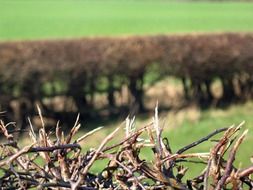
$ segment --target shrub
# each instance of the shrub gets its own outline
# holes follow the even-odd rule
[[[30,123],[30,138],[31,142],[28,146],[22,147],[12,134],[8,129],[9,124],[4,124],[1,120],[0,129],[6,139],[0,146],[1,154],[0,169],[2,173],[0,177],[0,184],[3,189],[15,189],[19,188],[26,189],[35,188],[58,189],[58,188],[79,189],[165,189],[169,188],[182,190],[199,189],[240,189],[244,187],[253,188],[250,176],[253,172],[253,166],[239,170],[234,164],[236,154],[239,147],[245,138],[247,130],[240,134],[238,132],[242,125],[219,129],[204,137],[173,152],[170,147],[169,139],[162,136],[163,129],[159,127],[158,113],[156,108],[156,113],[152,123],[144,127],[137,129],[134,126],[134,120],[128,118],[126,121],[126,132],[125,136],[122,140],[111,145],[107,144],[121,131],[121,127],[117,128],[102,141],[98,148],[92,149],[85,152],[80,144],[86,137],[92,135],[101,128],[96,129],[76,139],[74,136],[80,127],[77,121],[69,133],[65,136],[57,124],[54,135],[46,132],[42,116],[40,115],[42,127],[39,129],[38,134],[34,131],[33,124]],[[185,153],[190,150],[220,133],[223,134],[211,149],[212,150],[203,153],[197,152]],[[191,172],[191,168],[187,168],[185,164],[191,162],[195,163],[193,167],[200,163],[205,164],[205,170],[195,177],[184,179],[186,173]],[[97,160],[103,160],[106,166],[97,173],[93,173],[90,168],[95,165]],[[141,157],[140,152],[144,149],[150,149],[153,155],[147,161]],[[226,152],[230,153],[226,156]]]
[[[94,94],[103,92],[107,94],[109,107],[116,107],[115,92],[120,91],[122,86],[127,85],[132,98],[131,106],[136,104],[139,110],[145,110],[143,99],[145,94],[143,86],[145,77],[151,68],[157,68],[152,70],[162,77],[167,76],[174,76],[183,81],[185,97],[189,100],[195,101],[201,105],[208,105],[212,103],[214,98],[211,88],[213,81],[218,79],[222,82],[223,94],[221,101],[230,102],[236,99],[244,100],[252,97],[253,91],[252,86],[253,36],[249,33],[226,33],[222,34],[205,34],[171,35],[146,36],[90,38],[62,40],[27,41],[21,42],[0,42],[0,88],[1,92],[0,99],[9,96],[8,104],[14,100],[19,101],[19,108],[22,104],[32,115],[36,103],[40,104],[48,113],[55,112],[55,108],[50,108],[44,103],[44,99],[64,96],[67,102],[73,101],[72,112],[80,112],[82,116],[90,113],[90,109],[94,107]],[[4,105],[3,110],[8,108]]]

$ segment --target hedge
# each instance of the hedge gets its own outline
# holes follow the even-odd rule
[[[0,99],[2,110],[17,112],[17,108],[27,111],[21,113],[33,113],[34,105],[39,103],[44,109],[56,111],[45,104],[45,99],[51,99],[56,97],[63,96],[69,101],[73,102],[73,112],[77,111],[84,115],[90,112],[94,105],[94,94],[99,93],[106,93],[109,108],[116,107],[115,92],[120,91],[123,85],[127,85],[131,96],[132,105],[137,105],[137,109],[141,111],[145,110],[143,99],[145,92],[143,86],[145,77],[150,72],[154,72],[161,78],[167,76],[174,76],[183,82],[185,99],[195,101],[201,105],[210,105],[214,98],[211,86],[216,79],[221,80],[223,92],[221,101],[231,102],[236,99],[247,99],[252,97],[253,91],[253,79],[252,75],[253,69],[253,33],[223,33],[219,34],[198,34],[116,37],[104,37],[75,39],[5,42],[0,42]],[[15,111],[11,105],[13,101],[18,102]]]

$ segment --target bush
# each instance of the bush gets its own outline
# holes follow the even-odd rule
[[[236,168],[234,164],[236,154],[239,147],[245,138],[247,130],[240,134],[238,133],[242,125],[219,129],[204,137],[173,152],[170,147],[169,139],[162,136],[163,129],[159,125],[157,109],[152,123],[142,128],[138,129],[134,128],[134,120],[128,118],[125,123],[126,125],[126,135],[121,141],[108,145],[121,129],[121,127],[117,128],[103,140],[98,148],[83,151],[84,147],[80,144],[86,137],[94,134],[99,128],[92,131],[76,139],[74,137],[80,127],[77,121],[69,133],[65,136],[57,124],[54,135],[46,132],[42,116],[40,115],[42,125],[37,134],[34,129],[33,124],[29,123],[31,128],[29,133],[31,142],[28,146],[22,147],[12,134],[7,128],[10,124],[4,124],[1,120],[0,129],[5,137],[5,142],[0,145],[1,152],[0,171],[1,169],[0,184],[3,189],[32,189],[36,188],[43,189],[51,189],[66,188],[75,190],[80,189],[163,189],[169,188],[183,190],[200,189],[241,189],[247,187],[251,190],[253,182],[250,177],[253,172],[253,166],[242,169]],[[186,153],[186,152],[217,135],[222,134],[211,149],[205,152],[196,152]],[[190,162],[195,167],[200,163],[206,166],[203,172],[196,176],[185,179],[185,174],[192,171],[184,165]],[[103,160],[105,165],[98,173],[93,173],[90,168],[95,165],[97,160]],[[153,155],[146,160],[142,158],[140,153],[145,149],[150,149]],[[225,152],[229,152],[228,157]]]
[[[55,113],[56,109],[45,104],[45,99],[51,99],[57,97],[65,97],[64,103],[75,102],[72,107],[64,111],[80,112],[82,116],[89,114],[94,105],[94,95],[98,93],[106,93],[107,99],[107,104],[110,108],[117,107],[115,99],[115,92],[121,90],[122,86],[127,86],[132,98],[130,108],[134,105],[141,111],[145,110],[143,99],[145,94],[143,86],[145,76],[149,73],[151,68],[155,68],[152,72],[157,73],[159,79],[165,76],[174,76],[182,80],[186,99],[195,101],[201,105],[211,105],[214,99],[211,86],[217,78],[222,82],[223,94],[220,101],[231,102],[237,99],[244,100],[252,97],[253,91],[252,65],[253,55],[253,34],[231,33],[223,34],[206,34],[142,36],[110,38],[91,38],[60,40],[27,41],[21,42],[0,42],[0,87],[1,93],[0,98],[3,109],[11,112],[11,108],[6,108],[14,99],[18,106],[32,115],[36,103],[41,105],[49,113]],[[7,95],[9,100],[3,100]]]

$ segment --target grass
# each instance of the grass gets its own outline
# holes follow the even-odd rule
[[[161,0],[156,1],[152,0],[130,0],[126,1],[120,0],[109,0],[105,1],[99,0],[77,0],[73,1],[69,0],[54,1],[48,0],[41,1],[37,0],[0,0],[0,40],[32,39],[43,38],[55,38],[106,35],[112,36],[117,35],[145,34],[199,32],[243,31],[253,31],[253,3],[247,2],[196,2]]]

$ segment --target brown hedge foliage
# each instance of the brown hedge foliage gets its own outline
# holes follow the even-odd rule
[[[183,79],[189,79],[191,82],[191,88],[193,91],[193,97],[204,96],[206,92],[205,91],[203,85],[206,85],[208,90],[212,81],[217,78],[220,78],[223,84],[223,89],[224,91],[223,96],[227,99],[232,97],[226,97],[230,94],[232,96],[231,91],[235,90],[234,84],[236,79],[243,83],[242,79],[246,77],[247,79],[245,83],[251,82],[252,68],[252,62],[253,58],[252,56],[253,38],[252,34],[214,34],[212,35],[193,35],[166,37],[165,53],[163,53],[163,59],[161,62],[169,73],[174,75]],[[246,95],[243,90],[239,96]]]
[[[31,110],[34,106],[35,102],[39,102],[46,109],[42,99],[46,97],[50,98],[62,95],[73,100],[77,109],[82,113],[87,112],[87,108],[92,106],[93,95],[97,92],[106,92],[108,97],[108,103],[110,107],[115,106],[115,91],[119,90],[123,84],[128,85],[129,90],[133,98],[133,102],[137,104],[140,110],[144,110],[143,100],[144,92],[143,88],[144,76],[154,63],[158,69],[150,72],[158,72],[158,75],[164,76],[171,75],[181,79],[184,85],[185,97],[200,103],[210,104],[213,100],[213,95],[211,89],[212,82],[218,79],[222,82],[223,92],[222,101],[231,101],[237,98],[243,99],[252,97],[253,91],[252,86],[253,80],[252,76],[253,68],[253,34],[247,33],[226,33],[224,34],[201,34],[179,35],[140,36],[109,38],[111,37],[58,40],[24,41],[16,42],[4,42],[0,43],[0,87],[1,93],[0,97],[1,103],[9,104],[13,99],[17,99],[26,109]],[[7,109],[5,105],[3,109]]]

